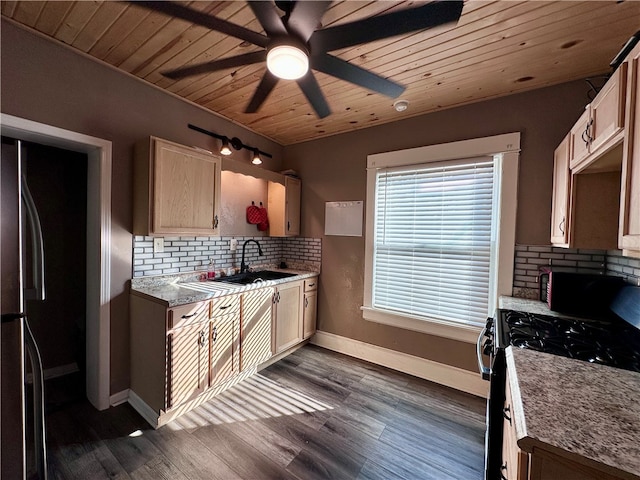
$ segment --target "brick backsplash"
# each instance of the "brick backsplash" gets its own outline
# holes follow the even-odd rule
[[[226,270],[231,267],[239,268],[242,254],[242,245],[246,240],[253,239],[259,241],[264,255],[260,257],[256,246],[252,242],[246,246],[245,262],[249,264],[279,264],[283,261],[289,264],[309,264],[319,268],[321,260],[321,239],[293,237],[289,238],[267,237],[164,237],[164,253],[153,253],[153,236],[133,236],[133,277],[174,274],[205,270],[212,258],[217,271]],[[230,249],[230,242],[234,238],[238,241],[238,248],[234,253]]]
[[[529,298],[537,298],[539,290],[538,277],[541,268],[546,266],[584,273],[590,273],[623,276],[627,282],[634,285],[640,285],[640,260],[622,256],[621,250],[599,250],[571,249],[548,246],[540,246],[516,245],[515,250],[513,296]]]
[[[538,276],[541,268],[547,266],[585,273],[605,274],[606,268],[606,251],[600,250],[571,249],[548,246],[540,246],[516,245],[515,249],[513,295],[518,297],[537,298],[539,290]]]
[[[624,277],[627,283],[637,286],[640,286],[640,259],[622,256],[622,250],[608,250],[606,258],[606,272],[608,275],[612,275]]]

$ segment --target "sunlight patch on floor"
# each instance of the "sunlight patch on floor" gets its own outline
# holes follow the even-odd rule
[[[307,413],[333,409],[332,406],[293,389],[282,385],[260,374],[255,374],[242,382],[223,392],[212,399],[166,425],[166,427],[175,430],[192,430],[208,425],[216,425]]]

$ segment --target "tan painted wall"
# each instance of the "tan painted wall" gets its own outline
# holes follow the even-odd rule
[[[129,388],[129,318],[128,283],[132,275],[132,160],[134,143],[150,135],[211,150],[217,150],[216,140],[187,128],[188,122],[229,137],[238,136],[243,142],[273,155],[273,159],[265,158],[265,169],[279,170],[282,157],[282,147],[277,144],[135,79],[13,25],[3,19],[1,26],[1,81],[0,110],[5,113],[112,141],[113,154],[112,173],[111,344],[111,394]],[[250,152],[243,150],[232,153],[237,160],[249,161]]]
[[[286,147],[284,166],[298,171],[303,180],[302,199],[302,236],[322,238],[322,273],[320,277],[318,312],[318,326],[321,330],[470,370],[477,370],[474,345],[408,331],[363,320],[359,309],[363,302],[364,238],[323,236],[325,201],[365,200],[367,154],[384,152],[512,132],[522,132],[518,204],[517,242],[527,244],[549,244],[553,151],[575,121],[587,102],[585,82],[574,82],[531,92],[443,111],[337,136]],[[398,113],[398,119],[407,117]]]

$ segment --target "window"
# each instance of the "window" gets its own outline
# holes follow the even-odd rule
[[[511,294],[511,286],[515,217],[510,225],[506,224],[507,210],[515,208],[515,183],[517,176],[517,151],[513,153],[515,141],[519,141],[519,134],[508,134],[514,136],[504,145],[505,136],[493,137],[498,148],[496,152],[486,152],[488,138],[369,156],[368,168],[367,233],[364,318],[371,320],[458,339],[474,341],[480,328],[495,307],[498,294]],[[504,278],[501,284],[498,280],[501,267],[508,280],[509,290],[499,291],[499,286],[508,284]],[[463,158],[460,153],[473,153],[474,142],[480,151],[475,157]],[[510,205],[503,205],[505,189],[513,198]],[[511,237],[510,247],[499,241]],[[508,180],[503,174],[508,163],[514,164],[506,168]],[[512,235],[504,235],[503,230],[510,230]],[[505,268],[504,262],[510,262],[512,266]]]

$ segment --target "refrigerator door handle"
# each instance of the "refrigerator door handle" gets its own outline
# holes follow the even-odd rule
[[[33,258],[32,265],[34,289],[25,289],[25,298],[31,300],[45,300],[46,296],[45,291],[44,245],[41,225],[37,210],[24,176],[21,176],[21,189],[22,195],[26,208],[26,215],[31,233]]]

